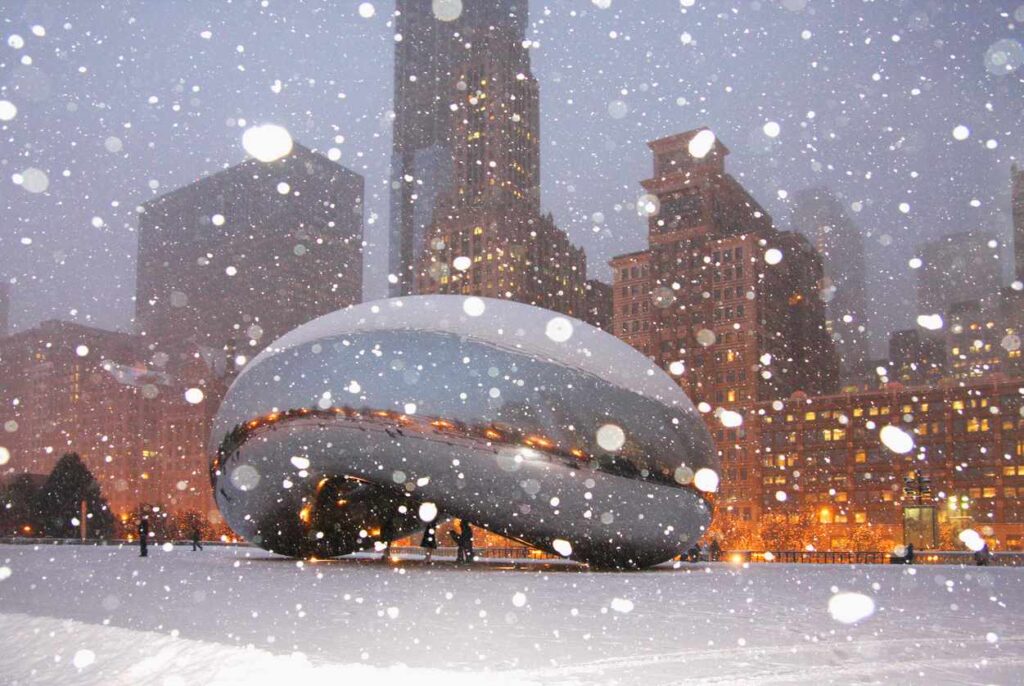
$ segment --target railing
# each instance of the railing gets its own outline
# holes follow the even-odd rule
[[[722,553],[720,560],[735,563],[797,563],[820,564],[903,564],[902,559],[892,553],[876,551],[764,551],[733,551]],[[915,551],[913,564],[976,566],[976,561],[973,553],[969,551],[926,551]],[[997,552],[990,555],[989,566],[1024,566],[1024,553],[1016,552]]]
[[[480,559],[538,560],[564,559],[560,556],[524,546],[509,546],[507,547],[486,547],[474,548],[474,557]],[[420,547],[412,546],[392,546],[391,555],[416,557],[424,555],[425,549]],[[433,551],[433,556],[442,558],[455,557],[458,549],[454,547],[439,547]]]
[[[717,561],[735,564],[781,563],[794,564],[899,564],[901,560],[892,553],[877,551],[722,551]],[[474,558],[492,560],[533,561],[561,560],[560,556],[525,546],[506,546],[502,547],[480,547],[474,549]],[[0,544],[43,545],[115,545],[138,546],[138,542],[122,539],[88,540],[38,537],[0,537]],[[914,565],[949,565],[976,566],[974,554],[968,551],[915,551]],[[1024,552],[995,552],[990,555],[989,566],[1024,566]],[[421,559],[426,550],[417,546],[392,546],[391,556]],[[457,547],[442,546],[434,550],[433,557],[444,559],[456,557]],[[203,546],[253,546],[245,542],[216,541],[202,541]],[[370,550],[354,554],[358,557],[379,557],[382,553]],[[173,545],[188,546],[191,540],[172,540]],[[168,541],[151,542],[151,547],[156,547]],[[706,553],[702,553],[699,561],[708,562]],[[688,564],[687,558],[683,555],[682,564]]]
[[[99,546],[139,546],[138,539],[131,540],[127,539],[95,539],[89,538],[84,541],[78,538],[28,537],[0,537],[0,544],[15,545],[76,545]],[[238,542],[215,540],[203,540],[199,542],[204,546],[253,546],[243,540]],[[175,545],[191,545],[191,539],[165,539],[157,540],[151,539],[148,544],[151,548],[169,542]]]

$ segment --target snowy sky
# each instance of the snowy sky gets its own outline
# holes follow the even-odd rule
[[[1009,166],[1024,155],[1024,68],[997,75],[985,56],[998,41],[1014,41],[1017,59],[1024,39],[1024,0],[861,2],[857,0],[612,0],[604,10],[589,0],[531,0],[534,69],[541,84],[543,204],[586,250],[593,274],[608,280],[608,257],[644,247],[647,229],[632,207],[651,168],[647,140],[708,124],[731,149],[730,168],[786,229],[790,213],[784,195],[809,185],[827,185],[839,194],[867,235],[873,294],[887,329],[909,323],[914,303],[909,259],[924,239],[967,228],[993,229],[1009,241]],[[16,280],[13,320],[20,328],[53,316],[119,328],[131,327],[137,204],[244,158],[239,121],[281,123],[299,142],[322,151],[340,147],[341,161],[368,179],[366,297],[380,297],[386,292],[386,240],[393,44],[392,1],[374,0],[375,16],[362,18],[356,1],[309,0],[128,2],[0,0],[0,99],[14,103],[18,114],[0,127],[0,276]],[[31,166],[47,173],[47,192],[29,193],[10,179]],[[765,135],[767,122],[780,124],[777,138]],[[958,125],[968,129],[965,141],[953,136]]]

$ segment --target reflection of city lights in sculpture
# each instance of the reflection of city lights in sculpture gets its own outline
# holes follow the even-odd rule
[[[705,425],[676,383],[639,353],[603,331],[528,305],[474,298],[471,309],[460,296],[427,296],[381,301],[329,314],[289,333],[250,362],[231,387],[214,424],[211,473],[217,503],[233,530],[259,546],[285,555],[324,558],[375,547],[383,530],[403,535],[422,529],[431,518],[462,518],[484,528],[558,554],[602,566],[641,567],[667,560],[692,546],[711,520],[710,501],[718,485],[717,460]]]

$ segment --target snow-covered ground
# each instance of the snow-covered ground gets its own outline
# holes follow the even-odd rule
[[[334,683],[499,684],[838,683],[1019,683],[1024,669],[1024,570],[1012,568],[756,565],[743,569],[723,563],[629,573],[593,573],[566,566],[515,568],[499,564],[458,567],[453,564],[348,560],[299,564],[249,548],[154,549],[148,559],[138,559],[135,548],[0,546],[0,681],[4,684],[154,684],[165,686],[204,684],[259,684]],[[852,625],[838,620],[864,616]]]

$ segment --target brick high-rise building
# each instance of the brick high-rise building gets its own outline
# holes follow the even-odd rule
[[[394,82],[395,93],[391,187],[391,225],[389,237],[389,270],[394,279],[390,287],[392,296],[411,294],[416,288],[416,265],[427,246],[427,234],[438,201],[454,188],[456,141],[454,127],[463,113],[452,111],[452,105],[462,102],[479,85],[458,79],[463,65],[476,59],[497,43],[519,46],[526,37],[527,0],[492,0],[488,2],[464,3],[458,17],[436,16],[431,3],[420,0],[396,0],[395,31],[403,38],[395,43]],[[511,69],[529,71],[524,51],[501,55]]]
[[[836,382],[836,358],[824,324],[824,306],[817,293],[822,271],[821,259],[802,235],[774,230],[770,217],[734,178],[725,172],[724,159],[729,150],[717,140],[701,158],[691,154],[695,138],[704,131],[699,129],[649,143],[655,155],[654,177],[642,182],[648,193],[650,251],[613,258],[616,335],[635,341],[647,337],[639,346],[669,370],[681,370],[680,380],[693,399],[721,406],[787,396],[797,391],[813,394],[834,389]]]
[[[1024,283],[1024,170],[1015,164],[1011,168],[1012,181],[1011,186],[1013,233],[1015,260],[1015,279]]]
[[[836,389],[839,365],[825,323],[824,303],[819,296],[822,267],[820,256],[802,235],[774,230],[770,216],[725,169],[726,147],[703,128],[648,143],[654,154],[654,176],[642,182],[647,194],[639,203],[649,217],[649,250],[613,258],[614,333],[647,354],[674,375],[693,400],[716,410],[708,419],[725,463],[733,470],[736,478],[722,482],[721,505],[756,518],[760,488],[757,465],[746,448],[757,436],[731,421],[736,411],[760,401],[786,398],[798,392],[813,395]]]
[[[530,68],[529,53],[522,43],[526,6],[519,12],[509,11],[507,20],[475,35],[474,48],[456,64],[444,98],[451,112],[451,187],[436,198],[424,250],[419,259],[417,290],[421,293],[462,293],[509,299],[544,307],[582,318],[585,311],[586,258],[582,250],[572,245],[565,233],[556,227],[551,216],[540,212],[539,99],[537,83]]]
[[[185,360],[197,347],[220,351],[236,347],[240,354],[253,355],[282,334],[316,317],[361,301],[363,177],[297,144],[287,157],[267,163],[252,159],[167,194],[144,205],[140,216],[136,326],[160,364],[170,356]]]
[[[918,271],[917,280],[918,313],[926,315],[945,315],[952,303],[989,297],[998,293],[1002,283],[1002,242],[993,234],[981,231],[965,231],[944,236],[923,245],[921,253],[922,265]]]
[[[1024,417],[1022,413],[1024,381],[1018,380],[975,380],[965,384],[912,388],[893,387],[883,390],[765,403],[748,414],[748,423],[762,438],[752,449],[759,463],[763,510],[785,513],[799,523],[799,513],[811,514],[828,528],[829,540],[817,543],[834,549],[849,549],[859,534],[875,550],[907,540],[903,536],[903,506],[917,504],[915,497],[904,492],[904,478],[918,471],[931,481],[931,494],[923,502],[937,506],[940,527],[952,532],[969,527],[992,534],[1002,549],[1024,550]],[[890,432],[896,427],[899,440],[883,441],[883,430]],[[955,535],[950,535],[946,545],[956,545]],[[723,480],[734,478],[727,467]]]
[[[653,357],[652,310],[657,305],[662,305],[660,300],[656,301],[652,298],[650,268],[651,256],[649,249],[616,256],[610,262],[613,272],[612,299],[612,328],[611,333],[649,357]],[[663,289],[658,293],[664,298],[674,298],[674,294]]]
[[[869,333],[870,327],[867,303],[865,250],[863,238],[859,229],[850,219],[839,200],[830,190],[823,188],[811,188],[795,192],[792,197],[792,227],[808,237],[823,257],[825,278],[821,286],[821,297],[826,300],[827,324],[839,354],[844,378],[860,378],[864,373],[870,356]]]
[[[0,340],[0,444],[12,454],[4,469],[17,473],[48,473],[64,452],[78,452],[97,480],[115,515],[126,516],[143,504],[158,504],[170,512],[192,510],[217,517],[210,492],[206,446],[213,409],[225,390],[223,380],[197,359],[191,361],[192,373],[175,377],[167,372],[148,369],[141,361],[147,354],[141,337],[59,321],[47,321],[31,329]],[[185,390],[191,387],[200,388],[206,396],[196,404],[185,401]]]

